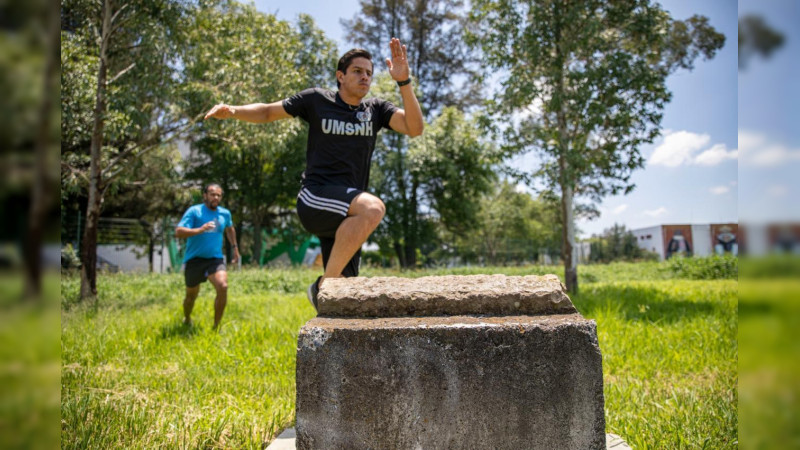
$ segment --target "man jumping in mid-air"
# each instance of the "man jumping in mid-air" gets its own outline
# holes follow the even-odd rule
[[[378,131],[384,127],[414,137],[422,133],[424,124],[421,110],[411,84],[406,46],[393,37],[390,43],[391,57],[385,60],[390,74],[398,84],[405,109],[400,109],[387,101],[375,98],[365,99],[373,79],[372,55],[364,49],[353,49],[344,54],[338,62],[336,73],[338,92],[317,88],[308,89],[286,99],[270,104],[258,103],[241,106],[222,104],[215,105],[204,117],[222,119],[233,118],[254,123],[265,123],[292,117],[300,117],[310,124],[306,158],[307,162],[297,202],[298,216],[306,229],[320,238],[323,256],[324,272],[308,289],[309,302],[317,309],[317,293],[326,278],[358,276],[361,246],[380,223],[385,213],[385,206],[379,198],[367,192],[370,165]]]

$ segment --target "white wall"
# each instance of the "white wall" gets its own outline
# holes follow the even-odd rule
[[[713,249],[710,232],[711,228],[709,223],[702,225],[692,225],[691,229],[692,231],[692,238],[693,246],[692,250],[694,256],[709,256],[713,254]]]
[[[113,245],[98,245],[97,249],[98,263],[102,262],[101,258],[111,264],[118,267],[120,271],[127,272],[146,272],[149,270],[148,257],[145,247]],[[137,256],[136,251],[144,256]]]
[[[630,230],[636,238],[637,245],[644,250],[656,252],[659,256],[660,261],[665,259],[665,255],[663,239],[663,230],[661,226],[653,226],[634,230]]]

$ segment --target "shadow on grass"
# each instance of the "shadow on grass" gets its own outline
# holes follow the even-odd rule
[[[202,330],[196,325],[187,325],[182,322],[171,322],[161,326],[160,339],[172,339],[176,338],[189,339],[200,333]]]
[[[579,294],[572,296],[573,302],[582,315],[588,318],[593,318],[607,311],[617,311],[626,321],[643,321],[653,323],[672,323],[701,316],[718,315],[725,315],[726,304],[697,298],[691,298],[673,295],[657,288],[632,286],[601,286],[597,287],[585,287]]]
[[[745,317],[771,315],[778,313],[774,305],[768,302],[758,301],[739,301],[738,310],[740,318]]]

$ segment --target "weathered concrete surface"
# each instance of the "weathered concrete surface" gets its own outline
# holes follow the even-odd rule
[[[320,316],[337,317],[386,317],[452,315],[519,315],[572,314],[577,312],[556,275],[533,276],[478,275],[464,276],[447,276],[425,277],[415,279],[392,277],[326,279],[318,295],[318,311]]]
[[[601,356],[598,346],[595,323],[576,314],[538,316],[473,317],[314,318],[300,329],[297,356],[297,447],[301,449],[351,449],[355,448],[426,449],[490,448],[497,449],[601,449],[606,448]]]

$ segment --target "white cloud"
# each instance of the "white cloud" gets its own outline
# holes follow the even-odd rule
[[[766,138],[762,135],[757,133],[750,132],[745,130],[738,130],[738,146],[741,151],[745,153],[762,146],[766,142]]]
[[[788,190],[786,186],[778,185],[772,185],[767,189],[767,193],[771,196],[776,197],[780,197],[785,196],[788,192]]]
[[[706,146],[710,140],[710,136],[706,134],[699,134],[686,131],[679,131],[677,132],[667,132],[664,138],[664,142],[656,148],[650,159],[650,163],[656,165],[663,165],[669,167],[676,167],[685,163],[690,163],[693,159],[692,155]]]
[[[621,204],[612,210],[612,213],[616,215],[620,214],[625,211],[628,207],[628,205],[626,204]]]
[[[740,130],[738,134],[739,142],[739,150],[741,154],[742,164],[764,167],[773,167],[795,161],[800,161],[800,148],[792,149],[780,143],[773,142],[767,137],[761,134]]]
[[[716,144],[709,149],[704,151],[693,160],[695,164],[707,166],[714,166],[728,159],[737,159],[738,155],[738,151],[735,149],[728,151],[724,144]]]
[[[705,166],[712,166],[717,165],[727,160],[738,158],[738,149],[728,149],[725,144],[719,143],[707,148],[711,137],[707,134],[700,134],[687,131],[665,131],[664,140],[655,150],[650,159],[650,164],[671,167],[693,164]]]
[[[654,210],[645,210],[642,214],[652,217],[658,217],[663,215],[667,213],[667,209],[666,208],[662,206]]]
[[[729,190],[730,190],[728,186],[715,186],[710,189],[710,192],[715,195],[721,195],[729,192]]]

